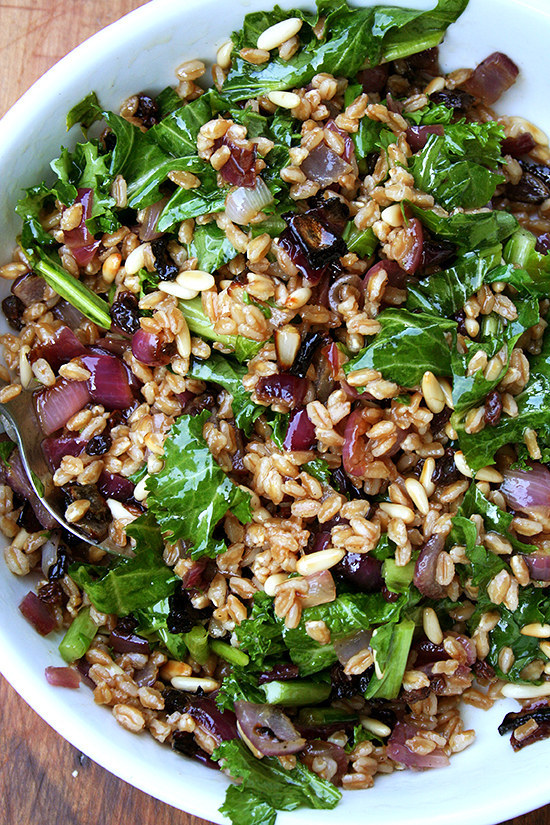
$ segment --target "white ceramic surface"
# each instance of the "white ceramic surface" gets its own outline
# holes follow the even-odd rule
[[[184,59],[195,57],[213,59],[216,49],[240,23],[244,12],[268,7],[270,0],[154,0],[88,40],[56,65],[25,94],[0,123],[0,261],[7,261],[19,226],[12,210],[22,186],[31,186],[47,174],[49,159],[56,156],[61,143],[74,144],[80,135],[77,127],[67,137],[64,127],[65,112],[93,88],[104,106],[116,109],[123,99],[135,91],[158,91],[173,81],[173,68]],[[335,812],[302,810],[278,816],[280,825],[329,825],[344,822],[352,825],[492,825],[550,802],[550,741],[539,743],[515,755],[496,729],[500,720],[516,703],[504,702],[487,714],[466,709],[467,722],[478,731],[477,741],[470,749],[454,757],[450,768],[420,773],[405,772],[378,778],[372,791],[347,793]],[[106,709],[94,705],[87,687],[72,692],[46,685],[43,668],[60,663],[54,638],[42,639],[24,620],[16,607],[32,582],[15,578],[0,562],[0,669],[23,698],[59,733],[101,765],[142,790],[174,806],[219,823],[223,821],[217,810],[223,799],[226,781],[221,775],[181,757],[144,735],[138,738],[119,727]],[[441,52],[446,70],[474,65],[494,50],[506,51],[520,66],[521,77],[499,106],[499,110],[524,116],[550,132],[550,112],[547,105],[550,70],[550,0],[472,0],[464,16],[452,27]],[[434,5],[430,0],[394,0],[394,4],[427,8]]]

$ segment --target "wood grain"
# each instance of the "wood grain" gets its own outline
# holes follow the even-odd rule
[[[118,825],[133,822],[160,825],[210,825],[205,822],[163,804],[126,784],[91,761],[62,739],[26,705],[5,680],[0,677],[0,704],[2,719],[0,730],[0,825]],[[86,38],[133,9],[144,4],[142,0],[0,0],[0,116],[39,77],[53,64]],[[531,814],[511,820],[505,825],[550,825],[550,805]]]

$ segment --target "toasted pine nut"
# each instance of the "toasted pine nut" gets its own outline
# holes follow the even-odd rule
[[[285,41],[294,36],[302,29],[303,21],[299,18],[293,16],[271,26],[262,32],[258,38],[257,43],[257,48],[263,50],[269,51],[276,48],[284,43]]]

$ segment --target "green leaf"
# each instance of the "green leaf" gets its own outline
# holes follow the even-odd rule
[[[223,678],[222,683],[216,695],[216,704],[220,710],[233,710],[235,701],[246,701],[258,704],[265,703],[265,697],[258,686],[258,675],[249,668],[245,668],[233,666],[229,672]]]
[[[243,29],[232,36],[234,46],[231,68],[221,93],[232,102],[254,98],[274,90],[290,89],[307,85],[316,73],[327,72],[336,76],[353,77],[363,66],[367,59],[372,66],[384,60],[391,60],[407,56],[439,44],[448,26],[458,18],[467,5],[467,0],[439,0],[434,10],[424,11],[387,6],[351,8],[342,0],[321,1],[317,2],[318,16],[308,15],[299,10],[283,11],[277,6],[270,12],[254,12],[245,17]],[[256,66],[243,60],[238,52],[244,47],[256,47],[258,36],[269,27],[289,16],[298,16],[305,22],[300,32],[301,49],[287,62],[273,55],[268,63]],[[319,16],[325,17],[324,33],[319,41],[311,29]]]
[[[208,359],[203,361],[198,359],[193,359],[188,373],[189,377],[216,384],[224,388],[232,397],[232,409],[237,426],[244,431],[247,436],[251,434],[254,421],[265,411],[265,407],[258,405],[252,401],[250,393],[244,387],[242,381],[247,372],[247,368],[236,363],[213,350]]]
[[[490,649],[487,659],[496,671],[497,676],[511,682],[526,683],[521,671],[534,660],[548,661],[548,657],[542,652],[537,638],[523,635],[520,629],[527,624],[536,623],[547,624],[550,619],[550,598],[547,590],[529,586],[520,590],[518,607],[513,613],[501,604],[498,608],[500,619],[497,625],[490,633]],[[512,666],[506,674],[501,671],[499,660],[499,654],[503,647],[510,647],[515,657]],[[492,610],[496,607],[491,605]]]
[[[457,514],[468,519],[475,514],[482,515],[486,532],[494,531],[506,538],[516,551],[529,554],[533,552],[536,548],[519,540],[511,534],[510,529],[514,515],[503,510],[486,498],[473,481],[465,495]]]
[[[451,355],[446,335],[450,334],[454,339],[456,328],[456,322],[421,313],[416,314],[403,309],[390,308],[383,311],[377,318],[381,325],[381,330],[374,338],[370,344],[344,366],[344,373],[349,374],[364,368],[379,370],[386,379],[394,381],[404,387],[413,388],[420,383],[425,372],[429,370],[436,375],[446,375],[450,374]]]
[[[189,259],[195,256],[198,260],[197,269],[208,272],[213,273],[223,265],[234,258],[237,253],[224,232],[213,222],[208,224],[195,227],[192,241],[187,247]]]
[[[82,100],[70,109],[66,117],[66,125],[67,131],[71,129],[73,125],[80,123],[84,129],[88,129],[93,124],[97,118],[97,114],[100,109],[99,102],[96,94],[93,90]]]
[[[267,802],[261,799],[253,793],[244,793],[239,786],[232,785],[227,788],[225,800],[219,811],[225,816],[235,825],[274,825],[276,820],[277,814],[276,810]]]
[[[258,670],[269,669],[268,662],[277,663],[285,652],[285,645],[283,641],[281,624],[274,615],[272,599],[264,593],[257,593],[254,597],[253,605],[250,616],[234,629],[241,649],[248,653],[253,664]]]
[[[69,574],[79,587],[85,591],[93,604],[99,611],[124,616],[138,609],[151,606],[174,591],[178,579],[164,562],[158,549],[150,546],[138,546],[134,558],[124,558],[114,563],[110,569],[92,565],[74,563],[69,570]]]
[[[370,645],[374,655],[375,671],[370,681],[365,695],[367,699],[377,698],[386,699],[393,699],[397,697],[400,691],[415,628],[415,623],[407,618],[400,622],[393,625],[387,624],[374,630],[371,640]]]
[[[21,240],[21,245],[26,249],[37,245],[47,247],[55,246],[56,242],[52,235],[42,228],[40,217],[41,212],[49,206],[53,206],[55,200],[57,196],[55,191],[42,183],[25,190],[25,196],[18,201],[14,211],[23,219],[23,226]]]
[[[192,544],[191,557],[214,556],[227,549],[224,542],[213,538],[213,530],[229,510],[244,524],[251,519],[250,495],[235,485],[215,461],[203,437],[203,427],[210,414],[207,410],[195,417],[182,415],[172,426],[164,446],[165,467],[158,473],[150,476],[147,482],[148,493],[148,512],[153,513],[163,534],[172,542],[182,539]]]
[[[8,460],[11,454],[17,445],[8,438],[6,440],[0,441],[0,459],[4,465],[8,466]]]
[[[243,362],[247,361],[254,357],[265,343],[252,340],[239,335],[227,335],[216,333],[210,320],[204,311],[200,295],[193,299],[179,302],[179,307],[185,318],[191,332],[209,341],[216,341],[233,352],[238,361]]]
[[[317,809],[333,809],[341,797],[341,793],[334,785],[308,770],[299,760],[293,769],[286,771],[275,757],[265,757],[261,760],[256,759],[244,743],[237,740],[230,740],[222,743],[212,755],[213,760],[221,761],[223,766],[235,779],[242,779],[242,783],[236,789],[244,797],[250,794],[278,810],[292,811],[302,806]],[[242,825],[239,813],[235,812],[234,822]],[[223,813],[232,816],[229,809],[225,806]],[[236,804],[233,797],[232,805]]]
[[[172,633],[168,630],[167,621],[170,612],[169,599],[164,598],[149,607],[139,609],[134,611],[134,616],[138,622],[135,632],[148,637],[156,637],[169,653],[171,658],[182,662],[188,653],[183,633]]]
[[[157,226],[159,231],[166,232],[173,230],[178,224],[187,219],[197,217],[206,213],[223,211],[225,207],[225,201],[228,189],[219,189],[217,182],[217,173],[209,166],[202,169],[195,169],[191,171],[199,172],[198,176],[202,182],[199,188],[191,189],[178,188],[165,206],[159,218]],[[167,172],[177,167],[172,163],[167,165],[162,178],[166,177]]]
[[[431,210],[425,210],[407,201],[407,206],[413,215],[418,218],[433,234],[442,239],[457,244],[459,249],[466,251],[494,246],[510,237],[517,228],[518,224],[516,218],[508,212],[494,210],[488,212],[466,213],[460,212],[447,216],[442,216]]]
[[[301,469],[318,480],[321,484],[330,485],[331,483],[331,470],[325,459],[317,458],[303,465]]]
[[[388,590],[397,593],[407,593],[413,580],[415,563],[412,561],[403,566],[398,566],[393,558],[389,558],[384,561],[382,568],[382,573]]]
[[[348,251],[356,254],[360,257],[368,258],[372,255],[377,247],[379,242],[373,231],[370,227],[365,230],[358,230],[352,221],[347,224],[342,236],[347,245]]]

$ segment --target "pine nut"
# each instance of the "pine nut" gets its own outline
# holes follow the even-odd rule
[[[114,499],[110,498],[106,501],[114,520],[120,521],[126,524],[132,521],[136,518],[136,515],[123,506],[121,503]]]
[[[428,607],[423,610],[423,628],[426,636],[431,643],[439,645],[443,642],[443,635],[438,617],[433,608]]]
[[[475,476],[476,480],[488,482],[493,483],[502,483],[503,477],[499,471],[496,468],[489,466],[479,469]]]
[[[269,92],[267,96],[270,101],[276,106],[287,109],[292,109],[298,106],[301,101],[299,96],[293,92],[279,91]]]
[[[198,294],[198,290],[189,289],[175,282],[165,281],[161,281],[158,285],[158,289],[167,294],[170,294],[182,300],[189,300],[195,298]]]
[[[216,61],[219,66],[223,69],[229,69],[231,65],[231,56],[233,48],[233,43],[230,39],[220,46],[217,52]]]
[[[441,389],[445,398],[445,405],[451,409],[454,409],[454,406],[452,398],[452,389],[450,384],[448,380],[446,379],[439,378],[438,381]]]
[[[30,351],[30,347],[27,345],[23,345],[19,351],[19,371],[21,384],[24,389],[28,388],[34,380],[34,376],[28,359],[28,355]]]
[[[472,318],[467,318],[465,321],[465,327],[468,334],[472,338],[476,338],[480,331],[480,327],[478,321]]]
[[[134,498],[138,501],[142,501],[146,500],[149,492],[146,487],[147,482],[150,474],[146,474],[136,485],[134,489]]]
[[[133,275],[138,273],[143,268],[147,266],[147,263],[151,257],[151,248],[149,243],[144,243],[132,250],[126,259],[125,264],[125,270],[127,275]]]
[[[361,717],[361,725],[368,731],[372,733],[376,736],[384,738],[389,736],[392,732],[390,727],[378,720],[370,717]]]
[[[179,274],[176,279],[177,284],[189,290],[195,290],[198,292],[211,289],[215,284],[215,278],[209,273],[198,270],[189,270]]]
[[[176,337],[176,346],[179,356],[183,359],[189,359],[191,352],[191,341],[190,332],[186,321],[182,317],[183,327]]]
[[[401,204],[396,203],[384,209],[381,213],[381,219],[391,226],[396,227],[403,226],[404,220]]]
[[[303,22],[300,18],[292,17],[271,26],[262,32],[258,38],[257,43],[257,48],[263,50],[269,51],[278,47],[290,38],[296,35],[302,28]]]
[[[288,297],[285,303],[285,308],[297,309],[305,305],[309,300],[311,296],[311,289],[308,287],[300,287],[292,292]]]
[[[423,486],[416,478],[407,478],[405,481],[405,486],[408,494],[419,511],[423,515],[427,515],[429,511],[429,503],[425,488]]]
[[[529,699],[547,696],[550,696],[550,680],[538,686],[531,685],[509,684],[505,684],[501,689],[501,694],[507,698],[522,699]]]
[[[539,647],[542,653],[544,653],[550,660],[550,642],[543,641],[539,643]]]
[[[445,79],[442,77],[435,77],[428,84],[424,90],[424,94],[428,96],[445,88]]]
[[[430,411],[436,414],[441,413],[445,406],[445,396],[435,375],[431,371],[426,371],[422,379],[421,386],[425,401]]]
[[[296,562],[296,571],[302,576],[308,576],[329,569],[340,562],[345,555],[346,550],[335,548],[328,548],[323,550],[303,556]]]
[[[471,470],[466,461],[462,451],[455,451],[454,456],[454,461],[456,467],[462,475],[468,478],[472,478],[473,474]]]
[[[175,660],[169,660],[164,664],[160,670],[160,675],[162,679],[169,681],[175,677],[179,677],[190,676],[192,673],[192,667],[187,663]]]
[[[431,480],[435,469],[435,460],[433,457],[429,457],[425,460],[419,479],[426,492],[427,496],[432,495],[435,490],[436,486]]]
[[[269,576],[266,580],[264,584],[264,590],[268,596],[273,597],[275,596],[278,588],[282,583],[288,580],[289,576],[287,573],[277,573]]]
[[[109,284],[113,282],[120,268],[122,258],[119,252],[114,252],[107,257],[103,263],[102,268],[102,276],[105,283]]]
[[[526,625],[521,628],[520,633],[527,636],[539,638],[550,638],[550,624],[531,623]]]
[[[171,679],[171,683],[174,688],[188,692],[196,692],[200,689],[206,692],[211,692],[218,689],[220,687],[220,683],[216,680],[208,677],[202,678],[182,676],[176,676]]]
[[[75,523],[81,520],[90,507],[91,505],[90,501],[85,499],[81,499],[71,503],[67,508],[65,512],[65,520],[70,523]]]
[[[391,518],[395,518],[402,519],[407,524],[411,524],[415,519],[415,512],[409,507],[404,505],[386,502],[379,503],[379,508]]]

